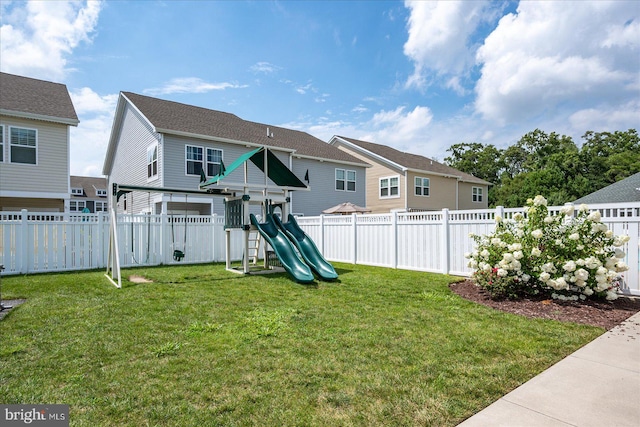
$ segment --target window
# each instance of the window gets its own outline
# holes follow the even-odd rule
[[[107,195],[107,191],[104,189],[96,189],[96,195],[99,197],[106,197]]]
[[[429,196],[430,194],[430,182],[429,178],[415,177],[415,195],[420,196]]]
[[[399,197],[399,177],[395,176],[397,177],[392,177],[380,178],[379,184],[380,192],[380,198],[384,198]]]
[[[482,202],[483,200],[483,189],[480,187],[472,187],[472,201],[475,202]]]
[[[10,160],[12,163],[37,164],[37,130],[31,129],[10,127]]]
[[[0,162],[3,162],[4,160],[4,126],[2,125],[0,125]]]
[[[84,200],[71,200],[70,203],[70,211],[73,212],[80,212],[84,209],[86,205]]]
[[[336,191],[345,191],[356,192],[356,172],[353,170],[335,169],[335,187]]]
[[[203,166],[203,148],[201,147],[192,146],[186,145],[186,175],[196,175],[200,177]]]
[[[78,187],[74,188],[71,188],[71,194],[74,195],[83,195],[84,193],[83,188],[79,188]]]
[[[97,201],[95,203],[95,212],[103,212],[107,211],[107,202]]]
[[[210,148],[207,148],[206,174],[209,178],[210,177],[220,174],[221,170],[222,156],[223,154],[222,150]]]
[[[147,176],[149,180],[152,179],[157,178],[158,174],[158,144],[153,144],[152,146],[148,147],[147,152]]]

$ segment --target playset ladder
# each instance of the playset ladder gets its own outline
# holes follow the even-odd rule
[[[259,251],[261,239],[261,234],[257,231],[253,230],[249,232],[248,245],[248,256],[249,262],[255,265],[257,264],[259,256]]]

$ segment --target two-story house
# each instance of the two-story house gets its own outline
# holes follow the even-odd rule
[[[366,206],[374,213],[382,213],[392,211],[423,211],[447,209],[483,209],[488,207],[487,196],[490,183],[423,156],[399,151],[387,146],[340,136],[333,136],[329,143],[334,146],[371,165],[367,171],[366,196]]]
[[[79,122],[66,85],[4,73],[0,73],[0,210],[11,211],[25,209],[36,211],[63,212],[69,210],[70,192],[70,126],[77,126]]]
[[[92,213],[108,211],[109,192],[107,188],[107,179],[99,177],[75,176],[70,176],[71,195],[69,205],[70,207],[69,212],[87,212]]]
[[[245,154],[259,147],[267,147],[301,180],[310,187],[310,191],[294,191],[291,196],[291,212],[306,215],[319,215],[323,210],[342,202],[365,204],[365,171],[368,164],[304,132],[244,120],[232,114],[123,91],[119,97],[103,170],[110,183],[165,189],[197,190],[203,174],[208,178],[218,175],[223,167],[228,166]],[[187,195],[157,192],[134,191],[118,203],[116,210],[136,213],[147,211],[157,213],[224,214],[224,198],[198,194]],[[264,182],[264,173],[252,164],[248,164],[248,181],[256,183]],[[242,179],[243,170],[236,170],[237,181]]]

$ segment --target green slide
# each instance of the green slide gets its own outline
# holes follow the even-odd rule
[[[305,261],[320,278],[328,281],[337,279],[338,275],[333,267],[322,255],[311,238],[300,228],[294,216],[290,214],[287,223],[283,223],[277,216],[273,216],[273,220],[278,226],[296,246],[303,257]]]
[[[314,277],[308,265],[303,260],[299,258],[293,245],[283,233],[276,225],[271,215],[267,215],[266,222],[260,224],[255,216],[251,213],[250,217],[251,223],[256,226],[260,233],[274,250],[276,255],[285,269],[297,282],[304,283],[309,283],[314,281]]]

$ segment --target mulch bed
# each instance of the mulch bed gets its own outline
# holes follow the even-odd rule
[[[499,310],[532,318],[541,318],[585,324],[601,327],[609,330],[640,311],[640,298],[621,297],[613,301],[588,300],[583,302],[575,302],[559,301],[546,298],[527,298],[516,300],[492,300],[489,294],[470,280],[450,284],[451,291],[466,299]]]

